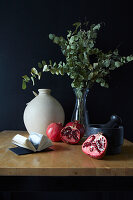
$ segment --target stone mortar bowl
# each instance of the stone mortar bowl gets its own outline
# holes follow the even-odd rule
[[[88,136],[93,134],[97,134],[98,132],[102,132],[103,134],[107,139],[108,143],[107,154],[113,155],[114,154],[119,154],[121,152],[121,148],[124,140],[124,130],[123,126],[119,126],[118,128],[108,128],[102,127],[102,124],[90,124],[90,126],[88,130]]]

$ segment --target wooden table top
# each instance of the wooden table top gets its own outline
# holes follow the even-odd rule
[[[54,151],[42,152],[24,155],[19,156],[7,149],[14,146],[11,143],[12,138],[17,134],[20,134],[28,137],[28,133],[24,131],[2,131],[0,134],[0,175],[4,175],[9,176],[13,175],[18,176],[133,176],[133,143],[129,142],[128,140],[124,140],[124,144],[122,148],[122,152],[117,155],[106,155],[103,160],[98,160],[91,158],[82,152],[81,148],[81,144],[75,145],[69,145],[61,142],[55,143],[53,147]]]

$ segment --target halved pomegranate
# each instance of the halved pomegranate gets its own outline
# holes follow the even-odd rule
[[[78,122],[80,121],[76,120],[75,121],[67,123],[66,126],[75,127],[79,130],[81,135],[80,134],[80,139],[84,136],[85,130],[84,125]]]
[[[71,144],[75,144],[79,142],[81,138],[81,136],[80,132],[76,127],[70,126],[65,126],[61,131],[61,140],[66,143]]]
[[[100,159],[104,156],[107,149],[107,139],[101,134],[103,133],[97,133],[99,134],[95,134],[88,137],[86,141],[82,144],[82,151],[86,154],[93,158]]]

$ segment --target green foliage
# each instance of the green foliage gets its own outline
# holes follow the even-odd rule
[[[97,36],[97,32],[101,29],[101,24],[96,24],[98,25],[93,24],[88,28],[88,21],[85,25],[86,25],[87,30],[82,29],[82,23],[78,22],[72,25],[75,27],[75,31],[69,30],[65,40],[64,36],[59,37],[53,34],[49,34],[49,38],[54,43],[60,46],[62,53],[66,58],[65,62],[60,61],[59,63],[53,62],[50,59],[48,64],[44,61],[38,63],[38,68],[43,71],[38,72],[37,68],[31,68],[31,76],[30,78],[26,75],[22,77],[23,79],[22,88],[26,90],[26,83],[32,80],[34,86],[34,79],[36,78],[40,79],[43,72],[51,72],[52,74],[61,75],[67,74],[72,80],[71,86],[74,88],[79,88],[79,93],[82,88],[86,87],[90,88],[94,83],[97,83],[104,87],[108,88],[109,87],[106,81],[106,76],[110,75],[110,71],[120,67],[125,64],[129,62],[133,61],[133,55],[125,57],[120,56],[118,50],[110,51],[106,53],[99,49],[95,47],[96,40]]]

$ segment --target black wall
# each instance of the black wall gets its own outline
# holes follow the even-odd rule
[[[57,61],[63,59],[59,48],[48,39],[48,34],[52,33],[65,36],[67,30],[71,29],[72,23],[82,20],[86,17],[90,23],[106,22],[99,35],[98,46],[106,51],[111,49],[115,49],[118,45],[121,55],[127,55],[133,53],[133,22],[132,1],[126,0],[77,0],[73,1],[57,0],[53,1],[43,0],[34,1],[10,0],[0,0],[0,130],[14,129],[23,130],[25,129],[23,122],[23,112],[27,102],[29,102],[33,97],[32,90],[37,91],[38,88],[51,88],[53,96],[60,101],[64,108],[66,116],[66,121],[70,121],[75,99],[73,92],[70,85],[70,81],[68,77],[54,76],[48,73],[45,73],[42,80],[35,85],[34,89],[30,83],[26,91],[22,91],[21,86],[21,76],[29,72],[31,67],[36,66],[38,62],[44,59],[47,61],[50,59]],[[123,67],[118,69],[112,73],[109,81],[111,86],[108,90],[95,85],[88,95],[87,106],[91,123],[105,123],[109,118],[111,114],[116,113],[122,118],[125,129],[125,137],[133,141],[132,124],[133,102],[133,84],[132,80],[133,74],[133,62]]]

